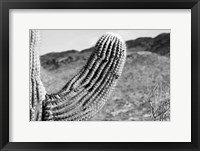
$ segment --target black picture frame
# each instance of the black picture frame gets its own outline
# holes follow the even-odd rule
[[[200,151],[200,108],[199,95],[198,90],[200,86],[200,68],[199,70],[200,64],[200,51],[199,53],[200,45],[200,4],[199,0],[94,0],[50,0],[0,0],[0,62],[0,131],[0,147],[2,151],[15,150],[62,150],[157,150],[170,151],[174,150],[179,151],[185,150]],[[92,142],[73,142],[69,143],[55,142],[47,143],[49,142],[9,142],[9,81],[9,9],[191,9],[191,50],[192,56],[191,69],[192,69],[191,76],[191,91],[192,97],[191,120],[191,142],[139,142],[135,143],[125,142]]]

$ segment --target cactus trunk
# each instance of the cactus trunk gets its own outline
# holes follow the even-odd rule
[[[40,35],[39,31],[35,30],[31,30],[30,33],[30,72],[30,120],[33,121],[41,121],[42,119],[42,103],[45,99],[46,92],[44,87],[40,78],[40,61],[38,51],[39,53],[40,43]]]

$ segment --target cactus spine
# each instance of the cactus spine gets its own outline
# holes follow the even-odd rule
[[[109,98],[109,97],[117,82],[122,72],[126,56],[126,49],[125,44],[119,35],[108,33],[100,38],[96,43],[94,52],[92,53],[85,66],[56,94],[52,94],[40,93],[42,99],[36,101],[42,103],[42,109],[40,115],[42,112],[42,117],[38,119],[48,121],[59,121],[63,120],[72,121],[76,121],[87,120],[94,116],[98,112],[99,112]],[[30,70],[33,72],[30,72],[40,81],[37,83],[41,83],[39,76],[39,66],[36,70]],[[38,45],[35,41],[38,41],[37,38],[38,31],[32,31],[33,36],[31,37],[34,42],[33,45]],[[32,49],[30,48],[32,60],[34,60],[34,56],[32,53],[38,49]],[[32,86],[31,90],[35,92],[35,86],[36,87],[32,81],[31,87]],[[31,62],[32,69],[36,66]],[[35,58],[38,66],[39,60]],[[42,85],[37,88],[41,90]],[[36,93],[39,94],[40,90]],[[37,74],[33,74],[36,71]]]

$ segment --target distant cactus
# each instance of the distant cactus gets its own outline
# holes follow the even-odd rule
[[[126,54],[126,49],[125,44],[119,35],[108,33],[102,36],[96,43],[94,52],[92,53],[85,66],[81,69],[79,73],[74,76],[58,93],[54,94],[48,94],[43,90],[43,86],[40,79],[39,66],[39,60],[35,51],[37,51],[36,47],[37,47],[39,39],[39,31],[31,30],[31,44],[30,48],[31,58],[31,74],[35,78],[31,78],[32,82],[31,83],[31,109],[32,114],[31,119],[34,120],[42,120],[47,121],[51,120],[56,121],[66,120],[71,121],[76,121],[87,120],[94,116],[98,112],[99,112],[109,98],[111,92],[114,88],[122,72],[123,67],[125,62]],[[35,104],[38,105],[37,110],[32,110],[32,109]],[[32,102],[36,101],[38,103],[32,103]],[[37,115],[36,112],[40,113]],[[36,116],[39,118],[34,117]]]

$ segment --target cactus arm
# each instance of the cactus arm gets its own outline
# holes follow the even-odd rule
[[[45,100],[46,91],[40,79],[40,62],[38,52],[40,45],[40,35],[39,31],[35,30],[30,30],[30,69],[30,117],[31,121],[35,121],[42,120],[42,101]]]
[[[86,79],[83,79],[81,85],[76,87],[74,88],[76,88],[76,92],[82,88],[87,87],[82,91],[88,91],[93,85],[99,77],[102,70],[104,68],[108,61],[102,61],[101,64],[102,65],[98,68],[97,69],[94,64],[94,67],[95,68],[90,68],[91,72],[87,75],[88,76],[84,78]],[[69,100],[66,104],[66,102],[63,103],[63,102],[57,106],[58,109],[59,105],[64,105],[64,104],[68,105],[69,104]],[[111,56],[110,55],[111,49],[108,49],[107,57]],[[97,59],[99,58],[95,59],[97,60],[98,63],[101,58]],[[91,79],[91,74],[93,74],[92,77]],[[72,90],[71,95],[73,92]],[[106,58],[105,58],[105,59],[109,60]],[[90,61],[91,60],[87,61],[90,62]],[[71,102],[73,102],[72,100]],[[97,70],[94,70],[95,69]]]
[[[96,62],[97,64],[96,60],[97,61],[97,55],[100,55],[98,54],[96,55],[94,52],[90,57],[87,63],[78,74],[73,77],[61,90],[58,94],[62,95],[63,94],[67,93],[74,88],[76,84],[80,81],[87,75],[89,71]],[[97,46],[99,45],[101,41],[103,41],[106,37],[104,34],[99,40],[99,42],[95,45]]]
[[[69,81],[61,91],[54,95],[50,95],[43,105],[44,114],[43,115],[43,120],[86,120],[92,117],[99,111],[100,111],[103,106],[109,97],[111,92],[115,86],[118,79],[121,74],[125,59],[126,55],[126,50],[125,45],[122,39],[118,35],[112,34],[106,34],[101,37],[95,46],[95,50],[82,70],[73,78]]]

